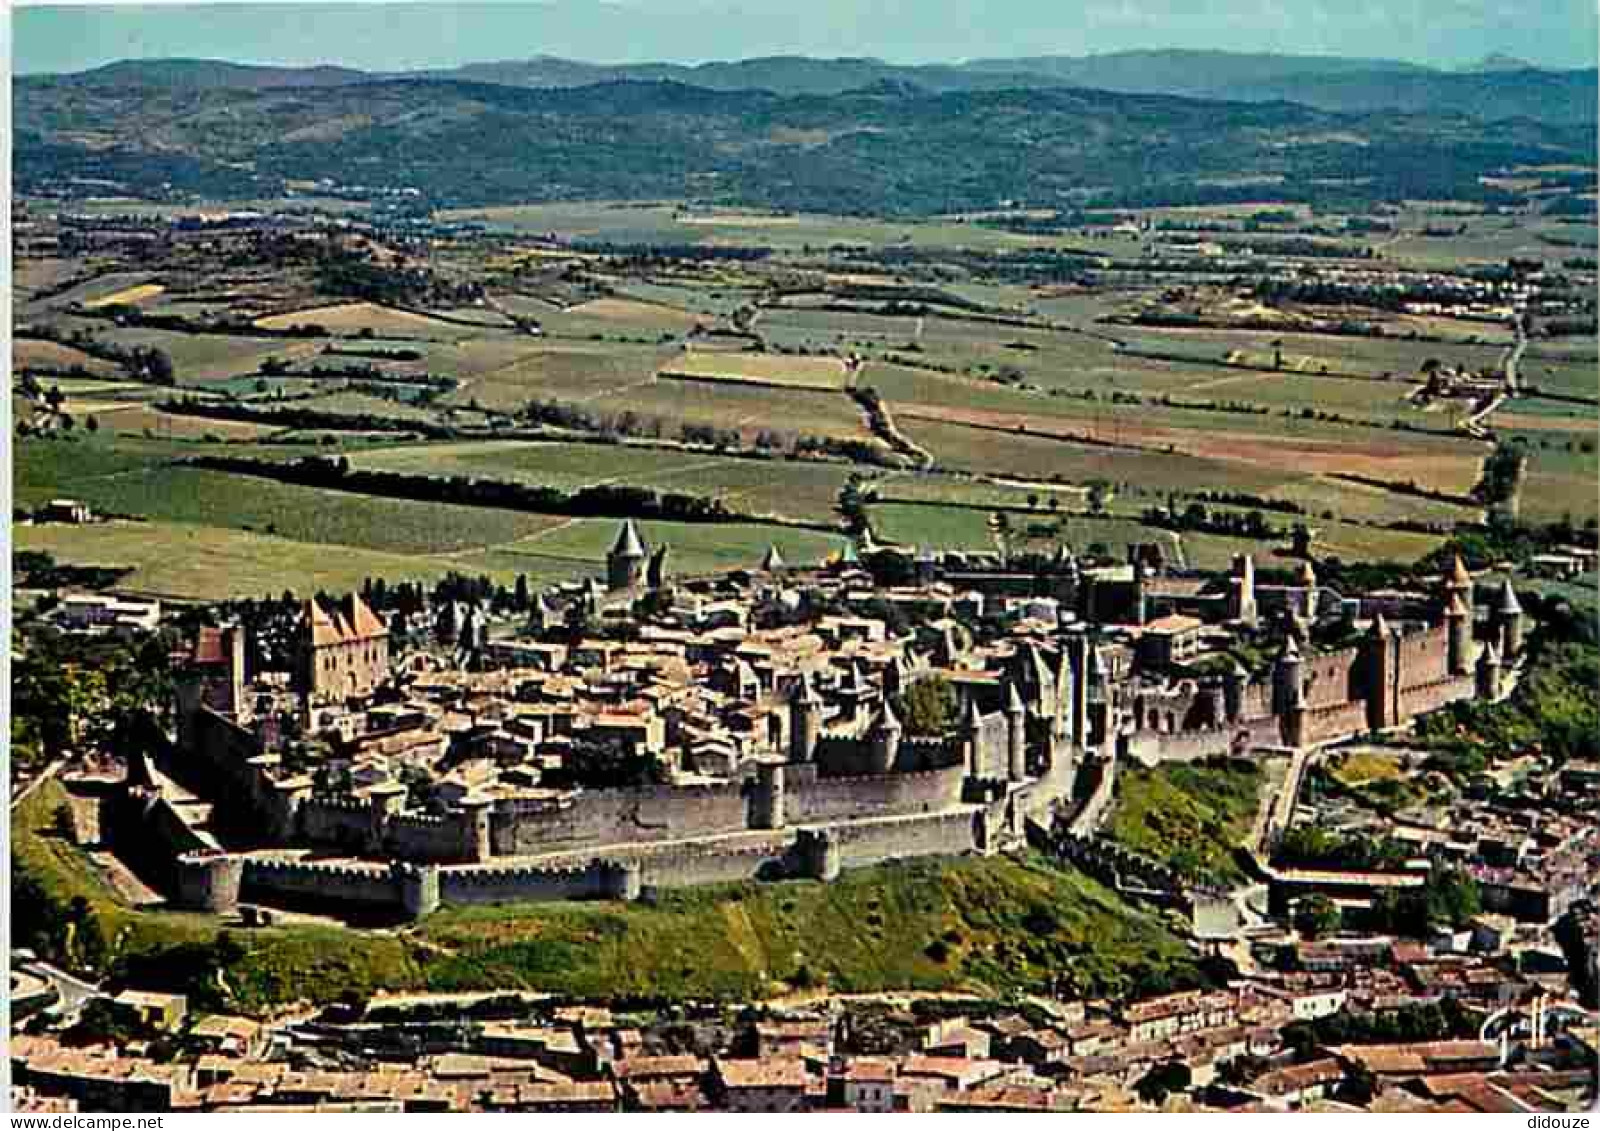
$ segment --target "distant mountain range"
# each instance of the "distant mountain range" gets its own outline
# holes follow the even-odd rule
[[[129,70],[16,82],[14,180],[20,194],[241,198],[278,195],[291,182],[329,182],[350,192],[405,193],[434,207],[561,199],[678,199],[813,211],[913,216],[994,209],[1003,200],[1060,208],[1289,201],[1356,211],[1386,200],[1445,199],[1522,202],[1486,180],[1513,168],[1595,161],[1593,126],[1512,118],[1490,125],[1461,113],[1335,113],[1284,101],[1224,101],[1057,86],[933,91],[889,72],[846,92],[782,94],[759,88],[724,90],[657,79],[536,87],[435,76],[341,76],[330,85],[308,86],[297,72],[169,63],[142,69],[145,84],[129,84]],[[874,73],[857,67],[852,83]]]
[[[824,59],[782,56],[688,65],[663,63],[607,65],[543,56],[517,61],[474,63],[447,70],[376,73],[329,66],[302,68],[246,65],[203,60],[125,61],[70,75],[27,76],[15,80],[17,91],[63,89],[251,90],[336,86],[397,80],[460,81],[526,88],[566,88],[621,81],[677,83],[714,91],[765,91],[784,96],[828,96],[871,88],[937,93],[1068,87],[1248,102],[1290,101],[1318,109],[1351,112],[1459,113],[1486,120],[1526,118],[1552,123],[1593,123],[1600,94],[1596,69],[1545,70],[1504,55],[1494,55],[1460,70],[1450,71],[1395,60],[1186,50],[1149,50],[1085,56],[1051,56],[977,60],[960,64],[899,65],[868,58]]]

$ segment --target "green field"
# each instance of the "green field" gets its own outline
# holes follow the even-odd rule
[[[668,563],[670,573],[691,574],[733,569],[756,569],[769,545],[776,545],[785,561],[793,565],[822,563],[843,547],[843,537],[809,530],[750,524],[692,524],[641,520],[637,525],[641,535],[652,549],[665,542],[671,546]],[[500,570],[551,572],[559,568],[585,573],[599,569],[617,535],[619,519],[564,519],[542,532],[517,541],[499,545],[479,556],[461,556],[462,562],[487,561]]]
[[[772,514],[818,522],[832,522],[839,491],[849,476],[849,468],[841,465],[709,456],[702,453],[603,444],[475,441],[459,443],[394,446],[353,456],[354,466],[441,476],[458,475],[574,489],[597,484],[624,484],[722,498],[729,508],[752,514]]]
[[[115,522],[85,526],[21,526],[14,529],[13,549],[49,552],[60,562],[84,566],[131,567],[134,571],[117,589],[175,600],[218,601],[240,596],[275,596],[287,590],[297,593],[354,591],[368,577],[430,581],[467,568],[458,558],[363,550],[355,547],[306,542],[223,527],[156,522]],[[531,582],[572,577],[572,569],[556,569],[542,576],[534,563],[485,563],[474,563],[475,572],[487,571],[508,584],[518,572],[529,573]]]
[[[612,242],[762,246],[798,250],[841,243],[881,245],[906,242],[921,246],[995,248],[1022,246],[1043,241],[978,226],[936,221],[888,221],[804,214],[771,215],[732,209],[683,209],[676,205],[617,202],[574,202],[447,210],[438,213],[441,220],[481,222],[498,231],[540,234],[553,231],[567,238]]]
[[[1164,862],[1189,879],[1219,886],[1243,881],[1244,875],[1234,857],[1234,849],[1246,841],[1257,811],[1258,794],[1264,779],[1260,767],[1241,760],[1190,764],[1170,763],[1151,769],[1133,767],[1118,774],[1115,802],[1107,820],[1109,836],[1130,848]]]

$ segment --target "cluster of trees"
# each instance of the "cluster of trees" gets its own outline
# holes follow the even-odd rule
[[[1261,510],[1242,512],[1227,510],[1212,510],[1202,503],[1194,501],[1181,511],[1160,507],[1147,508],[1142,512],[1141,521],[1148,525],[1176,531],[1213,533],[1262,541],[1283,537],[1284,530],[1267,522]]]
[[[403,419],[366,412],[337,412],[306,407],[277,405],[270,407],[233,401],[212,401],[185,396],[158,405],[163,411],[212,419],[255,421],[295,430],[328,429],[332,430],[401,432],[414,433],[432,439],[449,439],[455,436],[455,429],[423,419]]]
[[[896,709],[906,734],[913,737],[936,737],[946,734],[957,722],[957,703],[954,688],[944,676],[934,675],[912,683],[899,698]]]
[[[175,384],[175,372],[170,355],[157,347],[127,346],[117,342],[99,340],[82,325],[66,330],[51,324],[20,326],[16,336],[50,341],[76,349],[91,356],[119,365],[131,378],[161,385]],[[83,366],[69,367],[68,374],[74,376],[88,376]]]
[[[1512,695],[1502,702],[1462,701],[1417,720],[1416,739],[1430,751],[1429,765],[1463,781],[1486,771],[1496,758],[1535,748],[1557,761],[1600,759],[1600,705],[1593,690],[1600,681],[1600,650],[1592,642],[1539,640],[1536,636],[1534,658]],[[1592,632],[1594,615],[1591,607],[1584,620],[1571,621],[1574,631],[1586,622]]]
[[[1527,458],[1525,450],[1518,444],[1501,442],[1484,461],[1479,481],[1473,488],[1473,496],[1484,504],[1492,506],[1510,501],[1519,489]]]
[[[133,571],[131,567],[84,566],[58,563],[50,553],[39,551],[17,551],[13,556],[13,580],[18,587],[41,589],[57,589],[73,587],[97,590],[110,588]]]
[[[72,639],[36,633],[12,663],[10,730],[12,765],[22,767],[41,765],[68,752],[89,749],[126,750],[133,745],[149,750],[163,742],[159,724],[170,715],[173,691],[169,661],[172,640],[156,633],[133,642],[106,637]]]
[[[1302,505],[1290,500],[1278,499],[1255,495],[1247,492],[1212,490],[1204,490],[1192,493],[1192,497],[1204,502],[1233,507],[1248,507],[1287,514],[1303,515],[1307,512]]]
[[[1460,929],[1483,910],[1478,883],[1468,874],[1459,868],[1434,866],[1423,888],[1399,892],[1387,891],[1377,899],[1375,909],[1380,929],[1411,937],[1423,937],[1438,928]]]
[[[853,245],[836,249],[846,259],[880,264],[898,269],[921,266],[946,269],[953,267],[999,281],[1015,283],[1049,282],[1055,283],[1088,281],[1086,272],[1099,266],[1099,256],[1092,252],[1074,249],[1044,248],[1009,249],[1003,254],[973,250],[949,250],[909,245],[869,248]],[[945,305],[957,305],[944,297],[933,300]]]
[[[350,491],[373,496],[588,517],[644,518],[691,522],[731,522],[746,518],[728,509],[720,498],[667,492],[627,485],[601,484],[568,491],[549,486],[455,476],[447,478],[351,467],[347,458],[308,457],[289,463],[228,456],[197,456],[189,461],[192,466],[307,486]]]
[[[118,325],[164,330],[178,333],[235,335],[262,338],[301,338],[327,336],[326,328],[318,324],[297,324],[277,329],[256,325],[247,314],[228,313],[212,318],[199,318],[181,314],[150,312],[134,305],[114,304],[96,308],[78,307],[74,312],[82,317],[96,317],[111,321]]]
[[[1453,997],[1436,1002],[1404,1006],[1396,1010],[1373,1013],[1342,1012],[1314,1020],[1292,1022],[1283,1029],[1283,1039],[1301,1061],[1311,1058],[1316,1049],[1347,1044],[1415,1044],[1444,1040],[1477,1037],[1479,1020]]]
[[[409,265],[403,260],[390,264],[380,264],[359,253],[330,248],[327,255],[318,266],[315,281],[319,292],[338,297],[351,297],[390,306],[448,306],[469,305],[483,298],[484,290],[480,281],[449,281],[426,266]]]
[[[1274,860],[1281,866],[1293,868],[1391,872],[1403,870],[1412,853],[1405,845],[1385,837],[1345,836],[1313,825],[1297,824],[1285,831],[1279,843]]]
[[[665,772],[657,757],[645,751],[634,751],[618,740],[601,741],[575,739],[570,753],[563,758],[560,767],[545,770],[541,777],[541,784],[560,789],[625,789],[661,784],[666,781]]]

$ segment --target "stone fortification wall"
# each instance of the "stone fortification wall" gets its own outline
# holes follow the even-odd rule
[[[1022,817],[1048,822],[1049,815],[1058,802],[1070,799],[1075,779],[1079,753],[1067,738],[1053,743],[1049,752],[1048,766],[1041,775],[1018,788],[1012,794],[1014,804]]]
[[[1230,751],[1239,728],[1231,726],[1220,726],[1168,734],[1141,732],[1131,737],[1126,751],[1134,760],[1147,767],[1166,762],[1186,762]]]
[[[1248,747],[1280,745],[1283,739],[1280,720],[1276,715],[1268,715],[1263,717],[1253,718],[1234,725],[1231,729],[1235,742]]]
[[[1244,687],[1241,696],[1241,706],[1240,715],[1242,719],[1253,719],[1272,714],[1272,687],[1270,681],[1252,681]]]
[[[322,847],[331,847],[354,853],[376,852],[382,840],[382,813],[367,802],[352,798],[314,797],[302,802],[298,811],[298,833],[303,842]]]
[[[402,898],[394,871],[384,865],[328,864],[250,856],[243,860],[242,897],[248,901],[318,907],[357,905],[369,909],[401,910]]]
[[[119,855],[146,879],[161,886],[172,887],[179,878],[175,860],[184,854],[214,850],[217,845],[209,835],[192,827],[185,818],[185,813],[160,795],[144,790],[131,790],[109,806],[111,836]]]
[[[1306,720],[1305,737],[1308,744],[1320,744],[1349,738],[1366,732],[1368,728],[1367,704],[1363,701],[1343,702],[1308,710]]]
[[[1459,700],[1473,698],[1476,693],[1475,677],[1468,675],[1438,679],[1427,683],[1409,685],[1400,691],[1400,712],[1403,719],[1409,719],[1419,714],[1435,710]]]
[[[982,843],[979,825],[982,819],[982,812],[971,807],[923,815],[895,817],[832,826],[828,831],[839,847],[841,864],[845,867],[863,867],[898,858],[934,855],[951,855],[978,850]]]
[[[185,714],[183,730],[185,763],[183,769],[201,777],[212,796],[226,798],[236,814],[241,809],[247,812],[267,839],[283,840],[293,833],[295,817],[293,807],[274,786],[269,775],[251,761],[262,754],[260,742],[250,731],[207,707],[203,706]]]
[[[637,859],[645,886],[668,888],[798,876],[803,874],[800,861],[794,847],[797,834],[790,832],[781,836],[733,846],[675,846],[641,855]]]
[[[211,837],[193,828],[185,818],[183,813],[164,796],[150,798],[144,809],[139,836],[152,841],[168,856],[177,856],[186,853],[217,848],[216,843]]]
[[[1303,663],[1307,707],[1313,709],[1333,706],[1362,698],[1358,675],[1359,651],[1355,648],[1348,648],[1329,653],[1307,657]]]
[[[228,914],[236,909],[241,888],[244,858],[218,853],[201,852],[183,855],[175,860],[173,893],[178,906],[214,914]]]
[[[409,860],[436,862],[476,862],[484,855],[476,843],[475,822],[472,813],[455,810],[443,816],[415,814],[395,815],[387,819],[384,829],[385,846],[393,854]]]
[[[901,741],[894,769],[901,772],[913,772],[937,770],[960,764],[962,760],[962,752],[952,736],[932,737],[904,737]]]
[[[1426,686],[1449,678],[1448,659],[1448,627],[1442,624],[1404,635],[1399,641],[1398,654],[1401,688]]]
[[[674,839],[736,831],[747,828],[748,808],[741,782],[710,785],[657,786],[628,790],[591,791],[552,803],[515,803],[497,806],[490,819],[490,839],[494,856],[529,855],[581,844],[604,845]]]
[[[638,868],[615,862],[595,860],[580,866],[498,866],[492,865],[446,866],[438,869],[439,899],[445,905],[556,901],[584,898],[624,899],[637,897]]]
[[[1086,788],[1083,803],[1072,816],[1069,825],[1070,832],[1079,836],[1089,835],[1096,829],[1108,810],[1114,798],[1118,760],[1113,758],[1100,758],[1087,763],[1083,770]]]
[[[791,824],[905,813],[935,811],[955,805],[960,801],[965,774],[963,766],[955,765],[932,771],[844,777],[823,777],[811,765],[792,765],[787,768],[785,807],[786,821]]]

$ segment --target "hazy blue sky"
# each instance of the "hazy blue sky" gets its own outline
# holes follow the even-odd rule
[[[194,57],[291,64],[328,63],[389,70],[551,54],[597,61],[700,61],[768,54],[869,55],[904,63],[1030,54],[1079,54],[1140,48],[1189,47],[1397,58],[1454,66],[1499,50],[1547,66],[1591,66],[1596,56],[1597,20],[1594,0],[771,0],[554,0],[542,4],[500,0],[467,4],[405,3],[45,6],[14,9],[14,69],[19,73],[81,69],[131,57]]]

